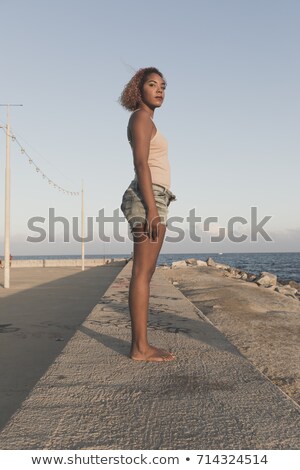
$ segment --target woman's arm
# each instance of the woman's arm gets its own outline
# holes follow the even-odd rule
[[[134,113],[131,118],[129,124],[129,129],[131,137],[131,143],[133,154],[134,164],[140,190],[147,209],[147,217],[149,233],[150,237],[152,233],[152,238],[156,238],[158,233],[158,223],[160,220],[156,205],[152,188],[152,182],[150,169],[148,164],[148,160],[150,147],[150,142],[154,128],[152,121],[147,112],[141,110]]]

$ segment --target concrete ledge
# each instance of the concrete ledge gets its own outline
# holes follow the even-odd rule
[[[44,266],[47,267],[51,267],[56,266],[54,267],[63,266],[81,266],[82,262],[81,263],[81,259],[70,259],[66,260],[60,259],[45,259],[44,262]],[[112,259],[85,259],[84,264],[86,266],[99,266],[110,263]]]
[[[35,260],[31,259],[32,260],[12,260],[11,263],[11,268],[18,267],[43,267],[44,265],[44,260],[42,259]]]
[[[185,296],[167,280],[162,271],[156,271],[151,282],[149,329],[150,342],[160,347],[172,349],[177,355],[177,361],[168,363],[141,363],[130,360],[128,356],[130,344],[130,325],[127,302],[132,263],[130,262],[123,269],[59,356],[34,388],[28,397],[0,434],[0,449],[299,449],[300,443],[299,427],[300,423],[300,412],[298,406],[254,367],[199,311]]]
[[[27,267],[57,267],[64,266],[62,267],[71,266],[81,266],[81,259],[37,259],[39,260],[33,259],[19,260],[15,259],[17,260],[12,260],[11,265],[12,268]],[[108,264],[112,262],[119,262],[123,261],[125,265],[128,259],[124,258],[119,258],[93,259],[85,258],[85,266],[88,267],[101,266],[105,264]]]

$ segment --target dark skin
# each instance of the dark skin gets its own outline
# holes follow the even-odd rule
[[[155,135],[156,129],[152,119],[156,108],[162,106],[165,90],[165,82],[161,76],[154,73],[149,75],[143,87],[141,101],[139,105],[139,110],[133,113],[129,121],[128,131],[133,153],[134,163],[139,185],[146,207],[146,225],[133,228],[134,252],[132,274],[129,290],[129,306],[131,318],[132,334],[132,340],[130,356],[134,360],[150,362],[162,362],[174,360],[175,356],[170,352],[150,345],[147,336],[147,328],[150,288],[150,282],[156,267],[157,259],[165,237],[166,226],[160,222],[160,218],[157,209],[152,188],[151,172],[148,163],[150,141]]]

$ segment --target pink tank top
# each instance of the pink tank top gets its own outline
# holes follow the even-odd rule
[[[152,183],[161,185],[170,190],[170,166],[168,156],[168,145],[167,141],[163,135],[157,129],[155,136],[151,139],[148,159],[148,163],[151,175]],[[137,179],[136,172],[135,173],[135,180]]]
[[[170,167],[168,157],[168,145],[167,141],[158,129],[155,135],[151,140],[149,152],[148,163],[151,173],[152,183],[158,184],[170,189]]]

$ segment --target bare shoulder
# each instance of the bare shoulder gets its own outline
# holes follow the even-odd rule
[[[149,115],[145,110],[141,109],[136,111],[130,116],[130,118],[128,124],[128,126],[131,132],[133,132],[136,130],[144,129],[147,133],[148,130],[150,133],[153,127],[153,123]]]

